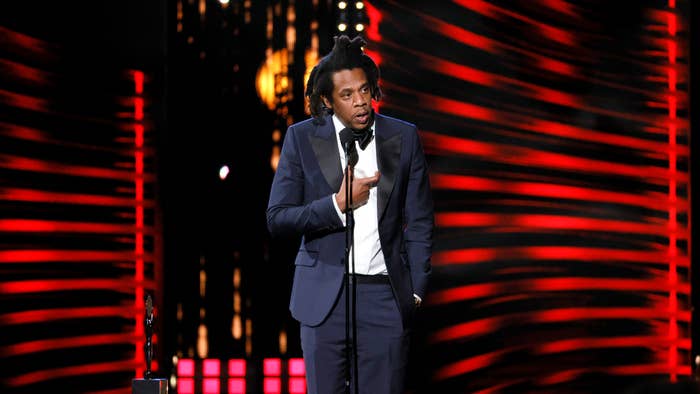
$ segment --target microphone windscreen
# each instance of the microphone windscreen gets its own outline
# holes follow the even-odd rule
[[[354,167],[357,163],[359,159],[358,154],[356,150],[355,141],[353,135],[353,131],[349,128],[344,128],[340,133],[340,137],[341,145],[348,158],[348,165]]]
[[[344,128],[339,133],[341,145],[342,145],[343,149],[346,149],[348,142],[351,142],[353,138],[353,133],[351,129],[349,128]]]
[[[359,157],[356,149],[352,148],[350,152],[348,162],[349,160],[349,166],[354,167],[357,163],[359,159]],[[351,143],[354,145],[354,142]]]

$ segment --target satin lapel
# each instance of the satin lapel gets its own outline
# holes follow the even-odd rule
[[[390,130],[384,132],[383,123],[378,121],[376,129],[377,147],[377,157],[378,167],[381,175],[378,186],[378,220],[381,221],[395,183],[399,164],[401,149],[401,134],[397,133],[392,135]]]
[[[327,118],[325,124],[318,127],[316,134],[309,137],[311,145],[323,175],[325,179],[332,191],[337,191],[340,187],[342,180],[342,173],[339,152],[332,120]]]

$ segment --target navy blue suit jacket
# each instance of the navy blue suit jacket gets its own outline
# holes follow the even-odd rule
[[[343,284],[345,251],[345,229],[331,200],[340,187],[343,176],[336,134],[331,117],[327,116],[324,123],[309,119],[290,126],[286,133],[277,169],[272,184],[267,212],[268,229],[273,236],[286,235],[301,236],[301,243],[295,261],[295,269],[290,302],[290,310],[294,318],[306,325],[314,326],[322,323],[330,311]],[[426,161],[416,126],[407,122],[375,113],[375,133],[378,168],[381,174],[378,186],[378,220],[380,241],[392,287],[405,328],[411,323],[415,308],[414,293],[424,299],[431,268],[432,236],[434,221],[433,204]]]

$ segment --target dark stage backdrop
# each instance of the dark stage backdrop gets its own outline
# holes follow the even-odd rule
[[[437,210],[433,284],[420,320],[422,346],[414,358],[414,389],[419,392],[617,392],[649,380],[684,380],[692,374],[691,344],[689,56],[687,3],[679,1],[481,1],[459,0],[435,2],[371,1],[370,54],[381,63],[385,94],[379,111],[417,122],[429,157]]]

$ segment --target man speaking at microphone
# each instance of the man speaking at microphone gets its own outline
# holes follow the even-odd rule
[[[291,315],[300,323],[301,342],[309,394],[329,394],[346,392],[372,394],[401,394],[405,389],[411,330],[415,311],[425,299],[431,263],[434,216],[427,164],[417,128],[414,124],[373,112],[372,102],[381,100],[378,65],[363,51],[366,42],[360,37],[337,36],[332,50],[311,71],[306,90],[311,118],[292,125],[287,129],[277,169],[271,187],[267,213],[268,228],[273,236],[302,236],[296,259],[290,306]],[[347,299],[349,290],[353,290],[353,312],[356,334],[353,338],[356,370],[348,367],[347,328]],[[349,208],[354,219],[351,263],[346,265],[346,216]],[[355,284],[351,289],[343,285],[350,281]],[[353,379],[346,378],[350,369]]]

